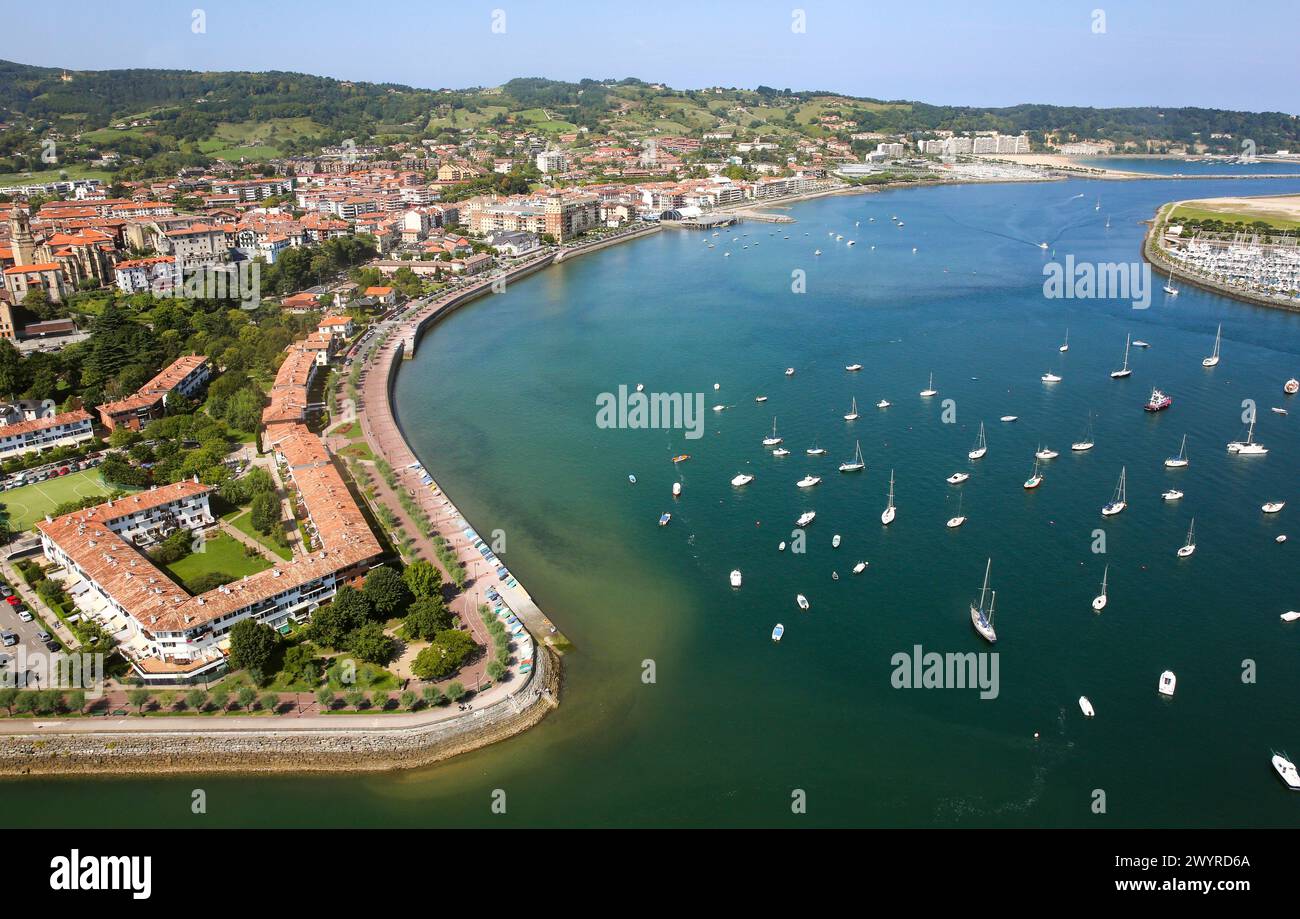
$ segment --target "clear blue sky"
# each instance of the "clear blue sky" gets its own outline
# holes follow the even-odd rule
[[[79,69],[146,67],[222,70],[293,70],[351,79],[395,82],[425,87],[493,86],[518,75],[568,79],[634,76],[684,89],[715,85],[832,90],[887,99],[907,98],[946,104],[1005,105],[1027,102],[1088,105],[1181,105],[1300,112],[1300,0],[1002,0],[863,0],[859,2],[696,0],[628,3],[623,0],[441,0],[361,2],[354,0],[106,0],[65,2],[0,0],[0,58]],[[206,34],[191,31],[191,10],[206,11]],[[1105,34],[1093,33],[1093,9],[1105,10]],[[806,12],[806,33],[791,30],[795,8]],[[494,10],[505,11],[504,34],[492,30]]]

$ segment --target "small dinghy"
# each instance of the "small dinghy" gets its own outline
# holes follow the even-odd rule
[[[832,541],[832,548],[838,548],[841,543],[841,538],[840,534],[834,534]]]
[[[955,472],[945,480],[950,484],[959,484],[966,481],[970,478],[969,474],[964,472]]]
[[[1300,620],[1300,611],[1288,611],[1280,615],[1281,621],[1290,622]]]
[[[735,487],[741,487],[748,484],[753,481],[754,476],[749,474],[740,473],[731,479],[731,485]]]
[[[786,547],[786,543],[783,541],[781,541],[778,546],[778,551],[785,551]]]
[[[784,634],[784,625],[778,622],[773,629],[771,635],[772,640],[775,642],[779,642]]]
[[[868,564],[865,560],[863,560],[854,565],[852,570],[855,575],[861,574],[866,568]],[[1298,618],[1300,618],[1300,614],[1296,614]]]
[[[1176,676],[1173,671],[1167,670],[1160,675],[1158,686],[1159,693],[1167,697],[1173,697],[1176,689]]]
[[[740,588],[742,585],[742,574],[740,570],[731,570],[729,578],[731,587],[736,588]]]
[[[806,611],[810,610],[810,604],[804,594],[798,594],[796,598],[797,604],[801,610]]]
[[[628,474],[628,481],[632,484],[636,484],[637,480],[634,474]]]
[[[1093,718],[1095,714],[1095,711],[1089,699],[1085,696],[1080,696],[1078,702],[1081,711],[1086,718]]]
[[[1284,508],[1286,501],[1274,501],[1272,502],[1268,502],[1262,505],[1261,510],[1265,513],[1271,514],[1280,512]]]
[[[659,519],[659,526],[661,527],[665,526],[670,522],[671,518],[671,513],[666,512],[661,515]]]

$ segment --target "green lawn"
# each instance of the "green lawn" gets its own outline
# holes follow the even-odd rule
[[[195,552],[165,567],[174,576],[187,585],[200,576],[212,572],[219,572],[235,580],[247,574],[251,574],[270,568],[272,564],[260,555],[252,556],[246,555],[243,544],[223,533],[207,537],[202,552]]]
[[[68,180],[84,178],[98,178],[106,184],[111,182],[113,173],[105,170],[92,168],[82,163],[74,163],[61,167],[28,173],[0,173],[0,186],[36,184],[43,184],[63,180],[64,176],[60,173],[65,173]]]
[[[260,122],[224,123],[218,125],[213,136],[199,142],[198,147],[204,153],[222,159],[235,160],[241,157],[251,160],[268,159],[283,155],[277,141],[320,135],[323,128],[308,117],[278,118]]]
[[[28,529],[61,504],[85,497],[109,494],[113,489],[104,482],[98,469],[90,469],[18,488],[0,493],[0,504],[6,508],[10,516],[10,526],[15,532]]]
[[[242,509],[223,515],[223,519],[230,523],[242,532],[251,537],[286,560],[292,560],[292,552],[289,547],[277,545],[271,539],[257,531],[251,524],[251,513],[247,510]]]
[[[1213,220],[1229,223],[1240,223],[1248,226],[1256,222],[1262,222],[1274,228],[1282,230],[1294,230],[1300,228],[1300,221],[1290,219],[1281,213],[1265,212],[1261,210],[1235,210],[1228,203],[1218,207],[1208,202],[1198,202],[1201,206],[1178,205],[1175,209],[1169,221],[1175,223],[1180,219]]]

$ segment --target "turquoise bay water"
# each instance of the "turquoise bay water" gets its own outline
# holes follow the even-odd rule
[[[1113,156],[1083,159],[1078,161],[1084,165],[1108,169],[1167,176],[1178,175],[1191,177],[1213,175],[1277,175],[1291,173],[1300,173],[1300,163],[1263,160],[1247,163],[1198,160],[1190,162],[1180,157]],[[1254,193],[1245,190],[1243,194]]]
[[[721,237],[670,231],[547,270],[453,316],[427,336],[397,382],[398,412],[419,454],[479,531],[505,530],[508,563],[577,647],[566,659],[565,703],[539,727],[507,742],[426,771],[355,777],[40,780],[8,785],[20,818],[54,823],[357,826],[563,825],[1208,826],[1295,825],[1300,804],[1271,774],[1269,748],[1300,749],[1298,629],[1277,619],[1300,602],[1295,580],[1300,496],[1294,494],[1300,408],[1280,387],[1300,370],[1300,315],[1252,307],[1189,288],[1140,312],[1126,302],[1044,300],[1042,266],[1049,259],[1136,260],[1145,219],[1166,199],[1244,193],[1240,181],[1185,181],[941,187],[819,200],[795,206],[790,227],[748,223]],[[893,689],[891,657],[899,651],[984,651],[966,612],[990,556],[998,599],[1000,696],[983,702],[974,691]],[[597,394],[642,382],[649,391],[702,393],[709,411],[701,440],[677,431],[600,430],[595,423]],[[1257,399],[1267,457],[1232,460],[1223,445],[1242,434],[1241,401]],[[805,556],[776,551],[803,509],[817,510]],[[1037,492],[1022,489],[1039,442],[1061,450]],[[1102,522],[1121,465],[1127,465],[1129,510]],[[1131,355],[1132,379],[1112,382],[1127,333],[1152,345]],[[775,415],[792,456],[777,461],[759,446]],[[888,530],[879,524],[891,467],[896,471],[898,519]],[[1154,417],[1140,410],[1153,384],[1171,392],[1175,406]],[[988,426],[989,455],[973,467],[965,460],[981,420]],[[1191,468],[1174,473],[1161,466],[1186,432]],[[863,475],[837,473],[858,438],[869,468]],[[1174,557],[1194,514],[1200,548],[1190,561]],[[1251,182],[1250,193],[1300,192],[1300,180]],[[1089,606],[1109,562],[1110,604],[1100,617]],[[1177,698],[1160,700],[1155,683],[1166,667],[1178,672]],[[1223,362],[1213,371],[1200,366],[1223,322]],[[1070,454],[1092,411],[1097,448]],[[207,789],[209,816],[189,815],[189,791]],[[808,793],[807,816],[790,814],[792,789]],[[808,470],[825,477],[809,494],[793,484]],[[1271,519],[1258,506],[1273,497],[1293,502]],[[1107,816],[1090,813],[1094,788],[1107,792]],[[489,812],[493,789],[507,792],[507,815]],[[1075,701],[1086,693],[1098,717],[1084,722]],[[957,468],[973,472],[960,489],[943,482]],[[806,271],[807,294],[790,292],[794,270]],[[744,491],[728,483],[742,469],[757,477]],[[1242,660],[1254,660],[1259,681],[1242,683]],[[960,492],[968,524],[950,532]],[[1159,493],[1176,484],[1187,498],[1167,505]],[[1105,529],[1107,554],[1091,552],[1095,529]],[[933,370],[938,398],[918,398]],[[729,589],[728,571],[743,569],[743,589]],[[1051,388],[1038,380],[1050,368],[1065,378]],[[856,395],[862,419],[841,420]],[[779,646],[768,637],[776,621],[787,627]],[[821,459],[803,455],[816,442],[830,451]],[[949,398],[957,419],[940,419]]]

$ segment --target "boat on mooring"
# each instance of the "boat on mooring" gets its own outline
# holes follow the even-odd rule
[[[1196,551],[1196,546],[1194,532],[1194,516],[1190,523],[1185,543],[1182,547],[1177,550],[1178,557],[1183,558],[1189,557]]]
[[[816,518],[816,511],[806,511],[797,518],[795,526],[799,527],[803,527],[808,525]]]
[[[930,397],[937,395],[938,391],[933,386],[933,373],[931,372],[929,376],[929,381],[926,388],[918,393],[922,397]]]
[[[1128,365],[1128,361],[1131,342],[1131,336],[1126,336],[1126,343],[1123,362],[1121,369],[1112,371],[1110,375],[1112,379],[1126,378],[1132,375],[1132,371]]]
[[[1220,322],[1217,330],[1214,344],[1212,354],[1203,359],[1202,365],[1207,368],[1211,368],[1217,365],[1220,360],[1221,334],[1222,326]]]
[[[1160,676],[1158,686],[1159,693],[1167,697],[1173,697],[1176,689],[1176,676],[1172,670],[1165,670]]]
[[[978,460],[985,456],[987,452],[987,444],[985,432],[984,423],[981,421],[975,446],[967,453],[970,460]]]
[[[839,472],[846,473],[862,471],[865,467],[865,463],[862,456],[859,441],[855,441],[855,451],[854,458],[850,461],[842,462],[839,466]]]
[[[1092,609],[1096,612],[1101,612],[1106,606],[1108,602],[1107,586],[1108,572],[1108,563],[1104,569],[1103,578],[1101,585],[1101,593],[1092,600]]]
[[[994,590],[990,598],[989,582],[991,567],[991,557],[986,564],[986,572],[978,603],[972,602],[970,606],[971,621],[978,634],[990,643],[996,643],[997,638],[993,623],[996,594]],[[987,608],[984,603],[989,600]]]
[[[1078,702],[1082,714],[1087,718],[1093,718],[1095,714],[1095,711],[1091,702],[1086,696],[1080,696]]]
[[[1126,467],[1122,467],[1121,472],[1112,500],[1102,507],[1101,512],[1103,516],[1111,516],[1121,513],[1126,507]]]
[[[1164,461],[1164,465],[1168,468],[1184,468],[1188,466],[1189,462],[1186,453],[1186,434],[1184,434],[1181,442],[1179,454],[1176,456],[1169,457]]]
[[[1172,397],[1162,391],[1158,388],[1153,388],[1151,395],[1144,407],[1145,411],[1153,413],[1165,410],[1172,405]]]
[[[894,502],[894,472],[891,468],[890,485],[887,502],[887,506],[881,516],[881,521],[883,525],[889,525],[895,518],[896,514],[896,510]]]
[[[1300,791],[1300,776],[1295,765],[1286,754],[1273,752],[1271,760],[1273,767],[1286,786],[1292,791]]]

